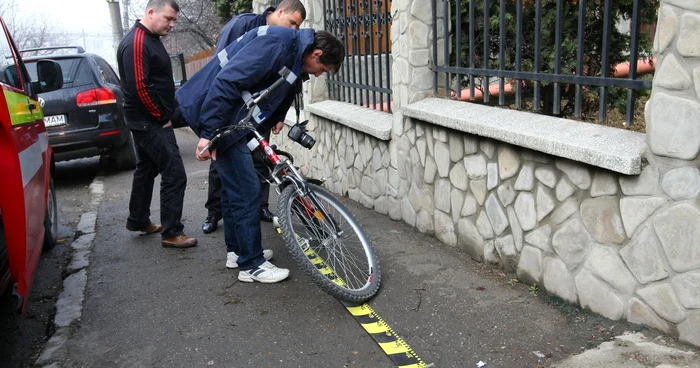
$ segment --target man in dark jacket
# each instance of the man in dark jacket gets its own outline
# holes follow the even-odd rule
[[[117,57],[122,90],[124,94],[124,112],[126,124],[133,134],[137,157],[137,166],[134,174],[126,228],[131,231],[150,233],[162,232],[162,247],[186,248],[196,246],[197,240],[184,234],[181,220],[184,196],[187,179],[182,159],[180,155],[171,121],[172,116],[176,109],[175,89],[169,55],[159,38],[168,34],[173,28],[179,12],[179,5],[173,0],[148,0],[145,14],[123,38],[118,48]],[[150,219],[150,207],[155,178],[160,172],[161,178],[161,186],[160,207],[162,226],[153,224]]]
[[[317,76],[336,70],[343,62],[345,47],[341,42],[328,32],[310,29],[296,30],[280,27],[263,26],[245,34],[216,55],[205,67],[193,76],[176,94],[184,119],[200,137],[196,153],[197,160],[203,161],[212,158],[223,183],[222,210],[227,251],[238,255],[237,263],[240,268],[238,279],[244,282],[274,283],[288,278],[289,270],[280,268],[265,260],[261,243],[259,203],[260,199],[260,183],[252,163],[251,153],[246,144],[243,131],[238,131],[222,139],[218,147],[210,152],[200,152],[209,143],[216,129],[236,123],[247,114],[246,102],[251,100],[251,95],[270,86],[283,75],[287,75],[284,83],[278,88],[262,103],[254,107],[253,118],[259,131],[266,131],[283,119],[294,98],[297,79],[303,72]]]
[[[258,27],[266,25],[273,26],[281,26],[297,30],[306,17],[306,10],[300,0],[283,0],[276,9],[272,7],[268,8],[261,14],[246,13],[236,16],[224,26],[217,42],[215,54],[221,52],[224,48],[249,31]],[[222,185],[218,174],[212,162],[209,167],[208,184],[208,194],[205,206],[207,210],[207,217],[202,225],[202,229],[205,234],[215,232],[222,217],[221,212],[221,199]],[[263,221],[271,222],[274,215],[268,210],[269,184],[262,182],[261,191],[261,203],[260,214]],[[259,155],[254,155],[254,165],[262,171],[266,170],[264,163],[260,162]],[[283,125],[279,124],[271,129],[276,135],[282,129]],[[226,267],[233,268],[237,267],[235,263],[228,262]],[[269,140],[269,131],[265,137]]]

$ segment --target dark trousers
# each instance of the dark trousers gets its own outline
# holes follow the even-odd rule
[[[222,218],[221,209],[222,185],[220,177],[218,173],[212,160],[210,164],[208,176],[208,194],[207,199],[205,206],[208,211],[208,216],[218,219]]]
[[[219,174],[223,185],[221,202],[224,225],[224,237],[228,252],[235,252],[239,257],[237,262],[241,270],[248,270],[256,267],[265,262],[261,242],[260,205],[260,181],[252,162],[251,153],[246,144],[245,140],[241,140],[222,152],[217,152],[217,159],[214,164]]]
[[[184,197],[187,181],[186,173],[174,132],[173,127],[164,128],[157,126],[150,126],[146,131],[132,130],[136,150],[137,164],[134,172],[127,224],[138,226],[150,223],[150,208],[154,185],[154,180],[157,175],[161,174],[160,197],[160,205],[161,221],[163,228],[162,237],[166,239],[183,234],[183,225],[181,221]]]
[[[208,176],[208,195],[205,207],[208,211],[208,216],[214,217],[216,219],[222,218],[221,206],[222,190],[222,186],[220,177],[212,161],[210,165]],[[255,169],[262,175],[266,177],[268,173],[268,168],[264,161],[264,156],[260,149],[256,149],[252,154],[252,158]],[[269,203],[269,193],[270,187],[269,183],[263,181],[261,184],[261,198],[260,207],[267,207]],[[264,135],[266,140],[269,140],[270,136],[270,131]]]

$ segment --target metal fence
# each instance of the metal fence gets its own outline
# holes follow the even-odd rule
[[[626,105],[625,125],[632,125],[638,92],[651,89],[651,79],[643,80],[639,78],[640,68],[653,71],[653,61],[646,59],[650,53],[653,24],[643,25],[644,21],[653,22],[658,5],[652,0],[633,0],[615,3],[611,0],[432,0],[433,15],[433,50],[433,60],[438,60],[438,53],[443,52],[443,65],[435,65],[435,93],[438,94],[438,85],[442,85],[447,93],[452,89],[452,99],[490,103],[490,96],[498,96],[498,104],[558,116],[571,116],[591,119],[597,114],[600,121],[607,120],[607,110],[613,105]],[[438,34],[438,11],[443,25],[443,35]],[[438,50],[438,37],[445,39],[443,50]],[[440,73],[444,73],[444,85],[441,79]],[[628,67],[629,71],[625,77],[624,69]],[[623,29],[629,21],[629,30]]]
[[[325,29],[343,41],[346,46],[346,57],[342,67],[335,73],[328,76],[330,98],[384,111],[391,112],[391,101],[392,97],[391,82],[391,55],[390,32],[392,20],[390,11],[391,7],[391,0],[323,0],[324,20]]]

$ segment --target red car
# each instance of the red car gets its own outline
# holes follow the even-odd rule
[[[54,160],[37,94],[61,88],[63,81],[60,65],[53,61],[43,60],[38,62],[38,81],[33,83],[4,22],[0,16],[0,176],[0,272],[0,294],[4,294],[11,289],[17,300],[18,310],[23,311],[29,294],[42,249],[53,246],[56,242],[57,210],[52,176]]]

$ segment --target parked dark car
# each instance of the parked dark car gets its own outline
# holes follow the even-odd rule
[[[136,160],[132,137],[124,122],[123,101],[119,78],[107,61],[95,54],[87,53],[79,46],[71,47],[56,47],[22,50],[27,67],[32,79],[36,80],[36,61],[43,59],[50,59],[59,63],[63,71],[63,88],[56,91],[39,94],[39,101],[44,111],[44,121],[49,134],[49,140],[54,149],[56,161],[62,161],[99,155],[105,155],[109,158],[111,166],[118,170],[127,170],[135,168]],[[75,52],[58,54],[57,50],[75,49]]]

